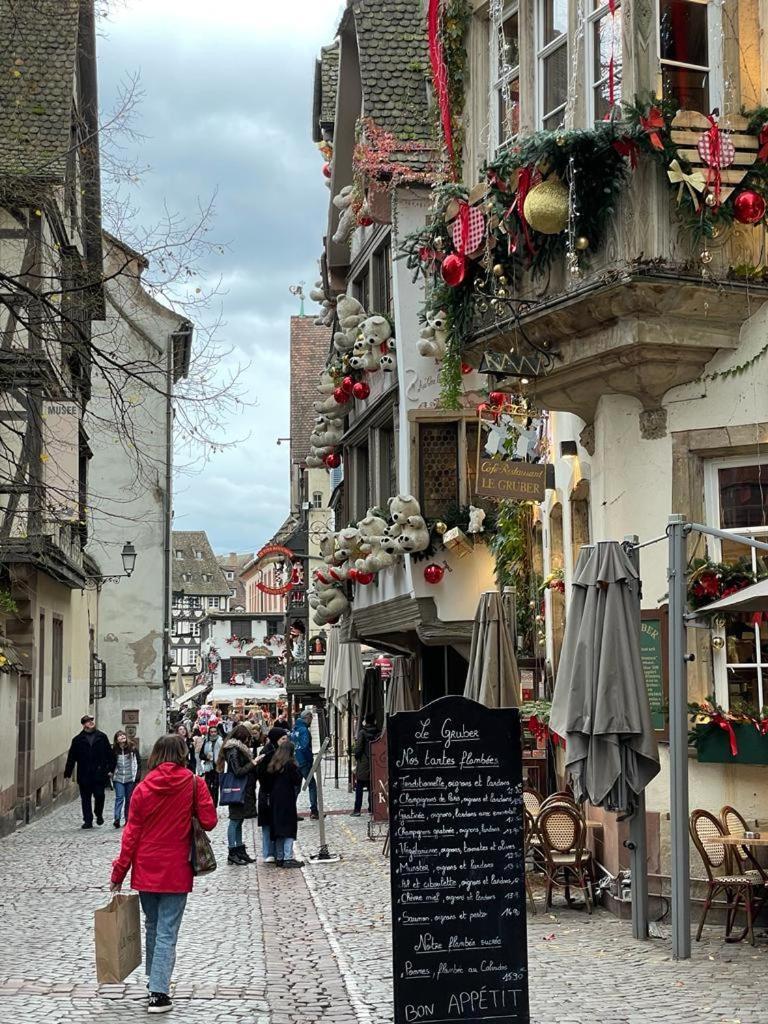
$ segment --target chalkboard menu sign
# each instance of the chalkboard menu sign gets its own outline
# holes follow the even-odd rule
[[[517,709],[491,709],[462,697],[444,697],[415,712],[402,712],[388,718],[388,739],[394,990],[394,1024],[446,1024],[453,1021],[529,1022],[523,835],[522,754],[519,715]]]
[[[668,739],[668,661],[667,608],[656,610],[642,610],[641,615],[641,628],[640,639],[641,659],[654,731],[661,734],[661,738]]]

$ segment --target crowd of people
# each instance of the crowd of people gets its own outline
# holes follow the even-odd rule
[[[178,935],[194,876],[190,855],[193,816],[207,832],[218,823],[217,805],[228,806],[228,864],[242,866],[255,862],[244,845],[243,822],[255,819],[261,830],[263,862],[283,869],[300,868],[304,863],[293,856],[298,824],[297,800],[304,780],[308,778],[314,762],[311,731],[313,712],[305,708],[292,726],[285,711],[271,723],[258,714],[217,716],[208,709],[181,723],[154,744],[143,780],[141,760],[135,743],[123,730],[116,732],[112,744],[89,714],[81,719],[82,731],[72,740],[64,776],[70,779],[76,766],[85,830],[103,824],[105,789],[111,784],[115,790],[114,825],[118,829],[125,820],[120,853],[111,866],[110,890],[119,891],[130,868],[132,889],[138,891],[145,918],[145,952],[150,1014],[171,1010],[170,984]],[[370,809],[370,744],[376,735],[375,720],[367,715],[354,748],[357,769],[354,814],[361,814],[363,792],[367,789]],[[312,778],[307,786],[312,818],[318,818],[317,789]]]

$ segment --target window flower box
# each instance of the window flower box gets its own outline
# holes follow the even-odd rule
[[[733,755],[730,731],[717,724],[698,725],[694,729],[694,740],[697,750],[697,760],[702,763],[745,764],[768,765],[768,734],[763,734],[753,723],[730,722],[737,754]]]

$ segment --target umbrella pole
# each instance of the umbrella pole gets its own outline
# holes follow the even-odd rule
[[[672,899],[671,904],[673,956],[677,959],[687,959],[691,956],[689,830],[687,671],[685,612],[686,602],[685,518],[681,515],[671,515],[668,520],[669,552],[668,578],[669,582],[669,683],[670,717],[669,730],[670,788],[671,876]]]
[[[631,854],[632,916],[633,938],[640,940],[648,940],[648,873],[645,792],[638,794],[636,810],[629,820],[629,837],[627,844]],[[637,547],[640,538],[633,534],[624,538],[623,547],[640,578],[639,551]],[[637,630],[641,629],[640,606],[640,593],[638,593],[637,608]]]

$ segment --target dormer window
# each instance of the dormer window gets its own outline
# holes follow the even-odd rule
[[[588,43],[588,63],[590,79],[590,114],[592,122],[602,121],[611,111],[611,91],[613,91],[613,106],[620,109],[621,97],[622,62],[622,13],[620,5],[616,2],[612,13],[610,4],[604,0],[592,0],[593,11],[590,15],[587,35]]]
[[[718,6],[703,0],[660,0],[659,52],[661,69],[661,86],[664,99],[675,99],[680,108],[708,114],[718,103],[712,75],[714,48],[713,42],[718,39],[718,27],[714,22],[719,20]]]
[[[493,102],[492,118],[493,148],[497,149],[519,133],[520,78],[519,57],[519,22],[518,7],[515,3],[505,6],[502,11],[500,23],[494,19],[491,23],[492,82]]]
[[[179,549],[175,549],[175,556],[176,560],[183,560],[184,554],[183,550]]]
[[[194,552],[194,556],[196,560],[202,560],[203,558],[203,552],[199,550],[195,550]]]
[[[568,0],[537,0],[537,52],[538,126],[544,130],[555,130],[564,122],[568,85]]]

